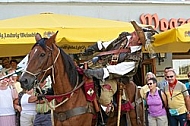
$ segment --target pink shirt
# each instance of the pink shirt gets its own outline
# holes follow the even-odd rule
[[[162,101],[158,93],[158,91],[157,89],[154,95],[151,95],[149,92],[147,99],[148,108],[149,114],[153,117],[161,116],[166,115],[166,111],[164,107],[163,106]]]

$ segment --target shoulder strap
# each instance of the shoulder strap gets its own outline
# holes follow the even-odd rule
[[[165,104],[163,99],[162,96],[161,92],[163,91],[159,90],[158,89],[158,93],[162,101],[163,108],[164,106],[165,108]]]
[[[18,96],[19,106],[21,106],[21,99],[24,93],[22,90],[21,92],[19,92]]]
[[[146,94],[146,98],[147,98],[149,94],[149,90]]]
[[[146,100],[145,98],[146,102],[146,110],[148,108],[147,99],[147,98],[149,94],[149,90],[146,94]]]

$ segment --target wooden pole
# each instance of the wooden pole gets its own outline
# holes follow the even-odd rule
[[[121,98],[122,94],[122,83],[121,85],[119,81],[118,85],[119,89],[118,96],[118,115],[117,122],[117,126],[120,126],[120,122],[121,110],[121,100],[122,96]]]

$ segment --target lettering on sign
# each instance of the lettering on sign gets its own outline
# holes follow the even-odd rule
[[[13,38],[19,39],[22,38],[27,38],[31,37],[34,38],[37,32],[30,32],[32,33],[24,32],[26,33],[23,32],[19,33],[15,32],[17,33],[0,33],[0,39],[4,39],[8,38],[6,39],[10,38],[8,39]],[[43,37],[48,38],[52,35],[56,33],[52,31],[46,31],[43,33]]]
[[[32,33],[0,33],[0,37],[1,39],[12,38],[20,39],[21,38],[33,37],[37,34],[34,32]]]
[[[77,50],[85,50],[86,48],[86,46],[84,45],[75,45],[65,44],[59,47],[63,48],[61,49],[70,50],[74,50],[72,49]]]
[[[158,15],[156,13],[154,14],[141,14],[140,16],[140,20],[142,24],[149,25],[153,25],[155,30],[158,29],[161,31],[165,31],[169,29],[174,28],[178,26],[180,26],[187,23],[190,23],[190,17],[189,19],[181,18],[177,18],[179,19],[171,18],[170,20],[164,19],[166,18],[159,19]]]

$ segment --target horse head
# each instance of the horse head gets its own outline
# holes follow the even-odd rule
[[[26,68],[26,69],[21,76],[20,80],[21,86],[24,89],[30,90],[31,89],[34,87],[35,83],[40,83],[44,81],[47,77],[47,76],[51,74],[53,70],[53,66],[57,59],[60,53],[58,49],[56,50],[55,40],[57,33],[56,33],[49,38],[40,38],[36,39],[37,42],[35,43],[30,52],[28,58],[28,62]]]

